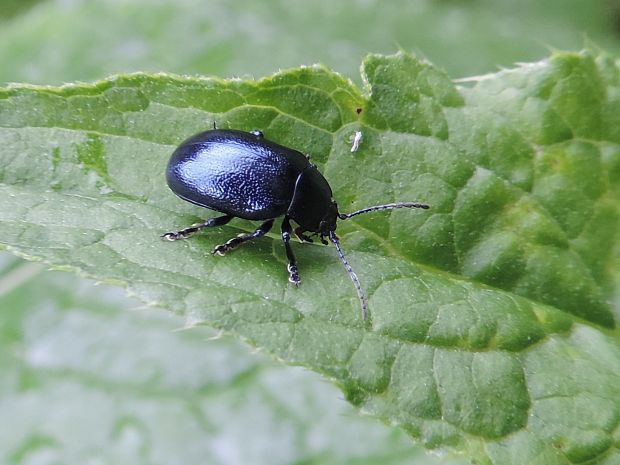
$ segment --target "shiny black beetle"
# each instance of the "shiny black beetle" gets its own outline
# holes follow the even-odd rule
[[[243,233],[223,244],[215,247],[212,253],[221,255],[247,241],[263,236],[272,228],[275,218],[284,216],[281,227],[281,236],[285,247],[288,263],[289,281],[298,286],[300,282],[296,260],[290,245],[291,219],[299,226],[293,230],[301,242],[313,242],[306,232],[318,235],[322,244],[327,244],[326,236],[332,241],[355,286],[361,305],[363,320],[368,318],[367,302],[358,278],[345,258],[336,233],[337,219],[344,220],[360,214],[378,210],[401,208],[417,208],[428,209],[429,205],[413,202],[403,202],[374,206],[347,214],[340,213],[328,182],[306,156],[297,151],[266,140],[260,131],[247,132],[235,130],[213,129],[198,134],[184,141],[173,153],[167,167],[166,176],[169,187],[176,195],[189,202],[224,213],[224,216],[215,217],[176,232],[169,232],[161,236],[172,241],[186,238],[204,228],[224,225],[235,217],[251,220],[265,220],[253,233]]]

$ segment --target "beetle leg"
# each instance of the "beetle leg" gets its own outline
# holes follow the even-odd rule
[[[304,234],[304,232],[301,227],[294,228],[294,232],[298,239],[302,242],[307,242],[312,243],[313,241],[308,235]]]
[[[231,239],[224,244],[218,245],[213,249],[212,254],[216,254],[222,256],[227,252],[237,247],[243,243],[263,236],[264,235],[269,232],[273,225],[275,219],[270,219],[261,224],[254,232],[250,233],[242,233]]]
[[[295,257],[292,250],[290,243],[290,237],[292,229],[289,220],[288,216],[285,216],[282,223],[281,230],[281,236],[284,243],[287,257],[288,261],[287,268],[289,275],[289,281],[295,285],[295,286],[299,286],[301,281],[299,275]]]
[[[221,226],[227,224],[233,217],[229,215],[224,216],[211,218],[202,223],[197,223],[187,228],[174,232],[168,232],[160,236],[163,238],[172,241],[183,239],[187,238],[204,228],[211,227]]]

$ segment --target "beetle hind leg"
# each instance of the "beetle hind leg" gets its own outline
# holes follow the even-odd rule
[[[211,218],[202,223],[196,223],[191,226],[175,232],[168,232],[160,236],[162,238],[170,241],[174,241],[187,238],[204,228],[221,226],[227,224],[233,217],[229,215],[224,216]]]
[[[290,242],[291,233],[292,229],[290,224],[289,217],[285,216],[282,223],[281,230],[281,236],[285,246],[285,249],[288,261],[287,268],[289,275],[289,282],[293,283],[297,288],[300,284],[301,280],[299,276],[296,260],[291,247]],[[295,232],[297,233],[297,229]]]
[[[253,233],[242,233],[231,239],[224,244],[218,245],[213,249],[212,254],[222,256],[229,251],[239,246],[245,242],[261,237],[268,233],[272,227],[275,219],[270,219],[261,224]]]

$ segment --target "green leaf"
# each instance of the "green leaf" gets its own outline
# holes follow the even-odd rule
[[[188,321],[227,330],[289,363],[306,366],[336,381],[350,401],[372,415],[401,426],[429,447],[450,447],[482,463],[549,464],[617,461],[620,355],[613,321],[618,308],[618,248],[620,156],[618,149],[618,68],[612,59],[592,52],[555,54],[548,60],[476,79],[472,87],[456,87],[439,69],[404,54],[368,57],[363,66],[364,91],[324,67],[299,68],[256,81],[183,78],[167,75],[123,75],[91,85],[72,85],[61,88],[14,86],[0,92],[0,239],[14,253],[125,286],[143,301],[186,315]],[[160,233],[190,224],[210,213],[176,199],[165,186],[163,170],[174,145],[215,122],[221,127],[263,130],[268,138],[310,154],[325,174],[343,211],[394,200],[423,200],[433,207],[428,211],[399,211],[362,216],[341,224],[338,232],[370,298],[371,326],[362,323],[355,293],[333,250],[314,243],[295,246],[303,281],[300,290],[287,286],[284,250],[276,233],[222,259],[209,256],[211,248],[253,225],[240,221],[177,244],[160,242]],[[359,151],[351,153],[349,139],[356,129],[364,133]]]
[[[583,46],[585,36],[616,54],[620,53],[616,21],[618,9],[613,0],[493,0],[438,0],[428,1],[392,0],[388,3],[380,0],[315,0],[311,1],[269,0],[258,3],[253,0],[210,0],[207,5],[203,0],[154,1],[150,0],[53,0],[46,0],[22,15],[4,23],[0,29],[0,82],[27,82],[45,84],[92,80],[114,73],[137,71],[158,71],[225,76],[261,76],[283,68],[319,62],[356,79],[360,61],[368,52],[393,53],[396,47],[420,52],[455,76],[463,76],[495,70],[499,66],[511,66],[516,61],[533,61],[547,55],[549,46],[561,49],[573,49]],[[18,5],[21,9],[36,0],[3,0],[0,4],[0,18]]]
[[[140,308],[107,286],[94,287],[67,273],[42,273],[42,266],[32,263],[13,264],[4,254],[0,259],[0,308],[11,310],[0,312],[0,354],[2,414],[0,421],[0,462],[9,465],[36,463],[78,464],[82,463],[181,464],[207,463],[217,465],[238,463],[265,464],[380,464],[401,465],[440,463],[412,446],[404,432],[355,415],[352,407],[340,400],[336,388],[322,381],[319,376],[306,370],[280,367],[263,355],[249,353],[244,345],[204,327],[183,330],[183,319],[167,313]],[[277,437],[280,445],[264,454]]]

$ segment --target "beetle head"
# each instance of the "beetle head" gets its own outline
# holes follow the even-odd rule
[[[318,233],[323,236],[329,236],[331,232],[336,230],[337,225],[338,211],[336,202],[332,201],[327,209],[323,218],[319,224]]]
[[[310,165],[307,169],[302,172],[297,178],[293,195],[291,202],[287,211],[287,215],[300,225],[303,230],[318,233],[324,236],[329,236],[329,232],[336,229],[336,221],[338,217],[338,212],[337,207],[332,198],[332,191],[325,179],[314,166]]]

